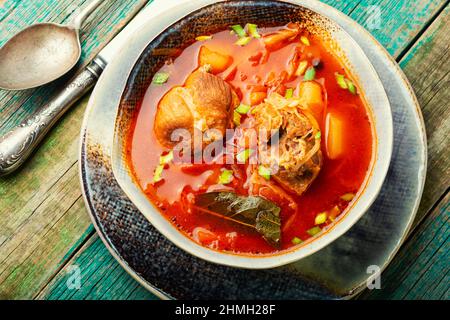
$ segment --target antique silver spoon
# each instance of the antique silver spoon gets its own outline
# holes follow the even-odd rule
[[[79,39],[79,30],[85,20],[104,0],[92,0],[88,5],[81,10],[67,26],[54,23],[43,23],[35,24],[21,31],[7,42],[0,50],[0,88],[10,90],[21,90],[36,87],[50,82],[62,76],[74,67],[80,58],[81,52],[81,47]]]

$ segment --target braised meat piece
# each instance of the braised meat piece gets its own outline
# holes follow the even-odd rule
[[[252,112],[255,118],[257,130],[266,130],[267,134],[264,139],[260,140],[258,144],[267,143],[269,146],[266,152],[260,153],[261,160],[266,165],[270,167],[272,171],[277,172],[271,176],[286,189],[299,195],[303,194],[317,176],[322,166],[322,154],[320,148],[321,137],[319,133],[320,130],[316,120],[307,110],[300,107],[301,100],[297,99],[286,99],[276,93],[272,93],[264,102],[257,106]],[[278,144],[269,140],[274,138],[270,130],[277,130],[279,138]],[[274,152],[273,148],[278,148],[278,152]]]
[[[172,147],[176,145],[179,141],[172,141],[171,136],[176,129],[187,129],[194,138],[194,134],[203,133],[207,130],[214,129],[214,131],[206,137],[203,137],[203,142],[202,147],[218,139],[222,138],[225,133],[226,128],[230,127],[232,123],[231,119],[232,111],[240,102],[236,94],[228,84],[220,78],[201,69],[191,73],[183,87],[177,87],[173,88],[163,97],[159,103],[156,114],[154,128],[155,133],[158,140],[163,146]]]

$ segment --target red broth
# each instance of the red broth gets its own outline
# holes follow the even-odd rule
[[[331,113],[340,119],[345,129],[345,154],[336,160],[328,159],[326,147],[327,124],[325,120],[319,123],[324,136],[322,142],[323,163],[319,176],[302,196],[291,195],[297,204],[297,210],[292,210],[284,200],[275,201],[281,208],[281,247],[277,249],[270,245],[253,229],[208,214],[186,209],[185,201],[196,194],[206,192],[210,186],[215,185],[223,167],[229,168],[229,165],[194,165],[187,169],[181,165],[169,164],[162,173],[163,180],[155,184],[153,180],[154,172],[159,163],[160,156],[168,151],[158,143],[153,128],[156,110],[159,101],[170,88],[184,84],[187,77],[198,68],[198,55],[201,46],[206,46],[212,50],[232,56],[234,60],[233,65],[219,75],[233,87],[241,99],[242,103],[251,104],[250,95],[252,88],[263,85],[264,81],[272,71],[278,75],[288,68],[288,63],[296,46],[301,42],[299,37],[282,45],[274,51],[266,51],[263,42],[259,39],[254,39],[242,47],[235,44],[237,37],[228,30],[213,35],[212,39],[205,41],[198,41],[185,48],[179,56],[164,65],[160,71],[170,73],[167,83],[158,86],[150,85],[136,115],[127,145],[129,164],[136,180],[150,200],[169,221],[188,237],[210,248],[228,252],[249,254],[270,253],[289,248],[311,237],[309,230],[315,227],[315,218],[319,213],[327,212],[328,220],[318,226],[322,229],[331,224],[338,215],[343,213],[349,204],[349,199],[342,199],[342,195],[355,194],[363,187],[364,181],[369,172],[373,152],[374,138],[370,114],[360,94],[355,95],[339,86],[335,77],[336,71],[351,79],[351,76],[337,58],[320,39],[308,34],[310,46],[302,45],[302,57],[311,62],[321,60],[316,70],[315,79],[323,84],[326,90],[327,103],[325,113]],[[242,179],[235,178],[228,186],[238,194],[247,195],[248,191],[243,186],[245,179],[245,165],[241,165]],[[302,75],[291,81],[285,82],[281,89],[294,88],[304,79]],[[280,28],[259,29],[260,34],[268,34]],[[258,63],[259,58],[268,52],[266,62]],[[271,200],[280,199],[277,194],[268,195]],[[235,72],[229,72],[235,67]]]

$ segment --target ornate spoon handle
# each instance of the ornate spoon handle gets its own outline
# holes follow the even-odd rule
[[[18,126],[0,138],[0,176],[8,174],[19,168],[54,124],[68,109],[72,105],[88,91],[95,83],[105,67],[105,63],[96,57],[80,74],[79,74],[70,81],[62,92],[58,94],[50,101]]]

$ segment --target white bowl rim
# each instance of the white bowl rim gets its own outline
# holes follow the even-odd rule
[[[112,169],[118,183],[125,193],[152,225],[175,245],[189,253],[199,258],[215,263],[228,266],[250,269],[264,269],[277,267],[297,261],[323,248],[341,236],[357,222],[371,206],[380,191],[389,168],[393,147],[393,121],[389,101],[377,73],[363,51],[350,35],[329,17],[321,13],[317,13],[333,21],[339,28],[339,32],[341,32],[358,52],[359,58],[364,59],[372,80],[377,80],[371,83],[371,87],[376,90],[383,101],[384,113],[380,114],[383,118],[383,131],[375,130],[378,143],[372,165],[372,172],[366,178],[366,185],[362,190],[360,197],[352,204],[352,208],[348,210],[329,228],[317,236],[308,240],[296,247],[270,255],[246,255],[217,251],[201,246],[182,233],[165,218],[151,203],[129,175],[125,175],[122,171],[113,150],[111,151]],[[189,6],[172,7],[170,14],[157,16],[161,23],[155,20],[149,21],[140,29],[142,33],[158,24],[156,36],[172,24],[196,10],[221,1],[213,0],[192,0]],[[283,2],[295,4],[316,12],[314,9],[303,3],[299,4],[296,0],[283,0]],[[380,118],[375,119],[375,112],[372,105],[373,120],[375,128],[379,129]],[[382,150],[380,146],[380,133],[383,137]],[[113,143],[114,148],[118,148],[117,143]],[[146,43],[144,49],[154,38]],[[136,59],[141,55],[141,51]],[[173,19],[164,19],[169,17]],[[177,16],[181,14],[181,18]]]

